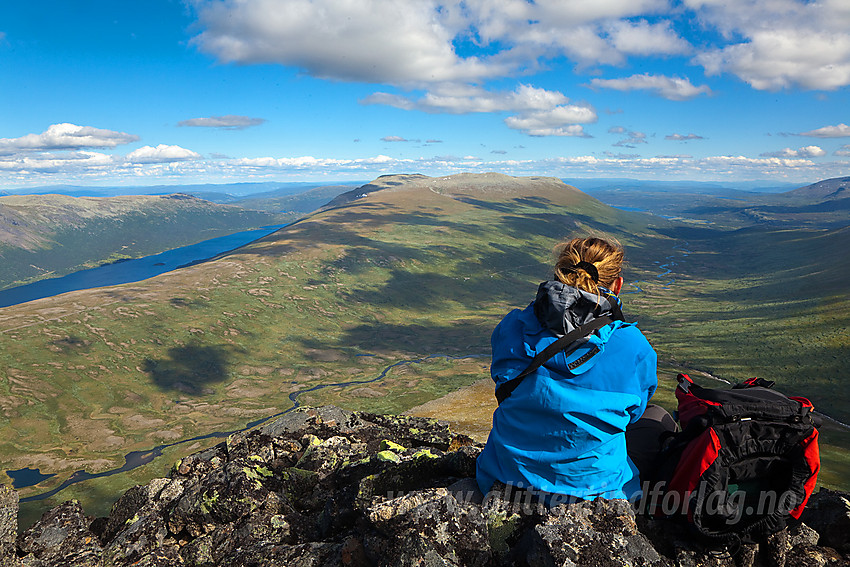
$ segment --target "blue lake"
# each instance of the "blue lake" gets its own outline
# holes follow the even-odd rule
[[[208,260],[220,254],[231,251],[274,232],[288,225],[274,225],[235,233],[138,259],[126,260],[72,273],[62,277],[47,279],[0,291],[0,308],[48,297],[72,291],[136,282],[173,270]]]

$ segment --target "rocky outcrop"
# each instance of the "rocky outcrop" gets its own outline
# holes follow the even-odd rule
[[[545,509],[527,496],[500,485],[484,498],[474,487],[475,460],[481,447],[465,436],[453,434],[444,422],[413,417],[385,416],[326,408],[297,410],[259,429],[231,436],[226,442],[176,462],[169,476],[129,490],[117,501],[108,517],[92,519],[73,501],[48,511],[39,522],[16,537],[17,496],[11,489],[0,490],[0,564],[12,566],[331,566],[637,566],[818,566],[847,564],[843,553],[850,551],[850,501],[841,493],[822,491],[813,497],[805,521],[756,545],[741,545],[721,552],[702,549],[681,525],[636,515],[627,501],[600,499]]]

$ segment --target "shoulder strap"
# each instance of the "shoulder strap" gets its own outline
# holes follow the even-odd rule
[[[527,368],[524,369],[519,375],[497,387],[495,394],[498,402],[500,404],[511,395],[512,391],[516,389],[525,377],[535,371],[546,362],[575,341],[588,335],[614,321],[611,317],[603,316],[577,328],[556,340],[535,356]]]

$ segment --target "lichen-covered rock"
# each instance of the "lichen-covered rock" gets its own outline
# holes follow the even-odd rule
[[[5,486],[0,486],[0,565],[4,565],[11,562],[14,555],[18,529],[17,518],[19,502],[19,498],[17,492],[10,488]]]
[[[850,552],[850,494],[844,492],[822,489],[811,496],[801,519],[804,523],[816,531],[820,536],[819,545],[831,547],[843,552]]]
[[[545,520],[527,533],[520,547],[525,553],[517,553],[517,563],[533,566],[555,565],[564,566],[594,565],[599,567],[664,566],[671,565],[670,561],[659,554],[646,537],[638,531],[632,506],[625,500],[597,500],[557,506],[551,510]]]
[[[86,516],[78,502],[69,501],[47,512],[40,521],[20,535],[18,539],[19,552],[26,556],[24,564],[31,566],[41,566],[70,565],[82,567],[95,567],[101,564],[102,549],[97,538],[89,529],[93,519]]]
[[[414,492],[377,504],[369,509],[368,518],[384,537],[385,546],[373,547],[372,553],[379,556],[381,565],[415,565],[419,558],[432,556],[441,558],[447,565],[480,566],[492,564],[487,525],[480,506],[459,501],[444,488],[434,488]]]
[[[232,435],[219,445],[177,461],[168,477],[129,489],[115,504],[107,518],[91,519],[74,501],[58,506],[16,539],[17,494],[10,490],[0,491],[0,566],[209,567],[273,566],[386,567],[421,566],[620,566],[765,567],[842,565],[850,531],[844,494],[827,491],[815,496],[807,521],[757,544],[746,544],[720,552],[704,549],[684,525],[637,515],[626,501],[596,499],[548,509],[528,493],[497,484],[485,498],[474,481],[476,459],[482,446],[451,432],[445,422],[402,416],[384,416],[325,407],[299,409],[252,431]]]

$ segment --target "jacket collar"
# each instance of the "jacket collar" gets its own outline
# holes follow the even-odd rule
[[[600,285],[601,296],[569,286],[558,281],[549,280],[540,284],[534,304],[534,313],[541,324],[557,336],[563,336],[578,327],[602,316],[611,316],[615,319],[621,303],[618,297]],[[611,307],[613,302],[618,307]]]

